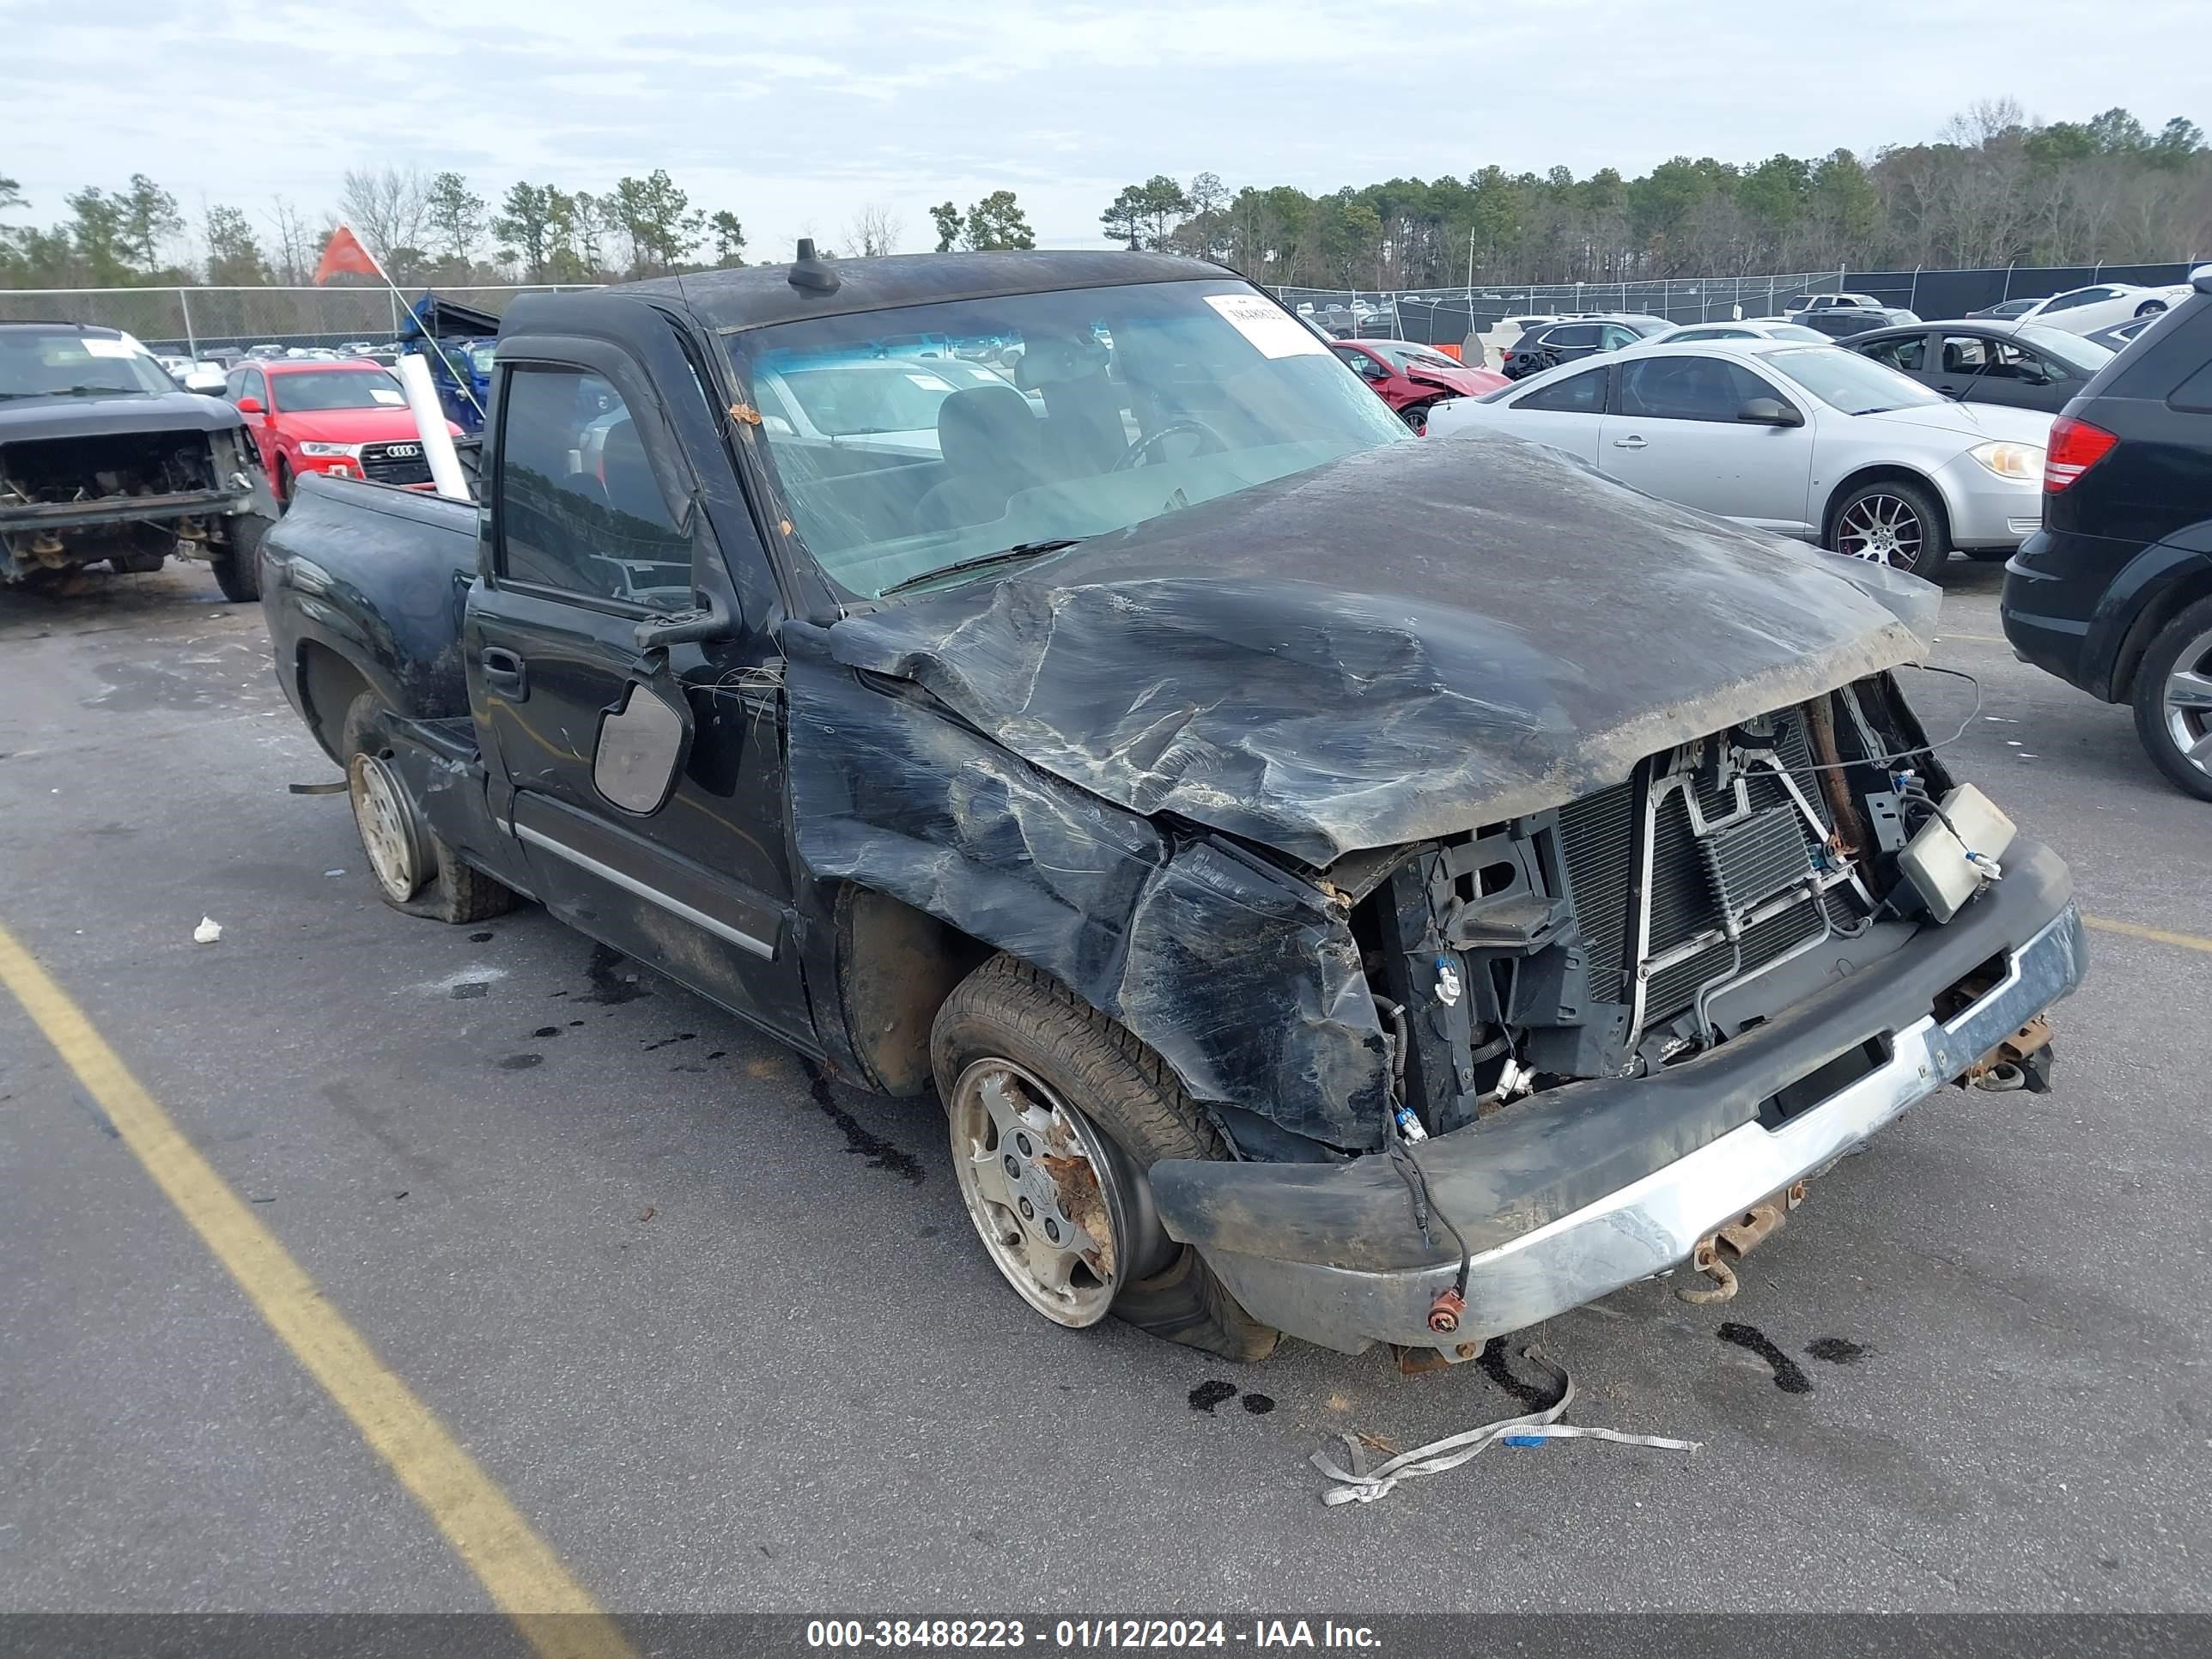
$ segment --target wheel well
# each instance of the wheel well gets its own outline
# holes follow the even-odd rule
[[[1879,482],[1904,483],[1921,488],[1931,499],[1942,522],[1945,544],[1950,543],[1948,507],[1941,490],[1927,476],[1909,468],[1892,464],[1879,464],[1861,468],[1839,481],[1829,496],[1820,520],[1820,543],[1824,548],[1831,544],[1839,506],[1850,494],[1866,484]]]
[[[2115,655],[2110,697],[2116,702],[2124,702],[2133,696],[2135,678],[2152,641],[2172,618],[2192,604],[2212,596],[2212,568],[2206,568],[2174,584],[2142,609],[2132,621]]]
[[[930,1034],[937,1012],[955,986],[995,952],[993,947],[896,898],[848,883],[840,889],[836,908],[839,1001],[853,1053],[875,1087],[890,1095],[915,1095],[931,1085]]]
[[[335,760],[339,760],[338,745],[346,711],[356,696],[372,688],[369,681],[349,661],[331,649],[312,641],[302,642],[299,653],[299,684],[309,726],[319,746]]]

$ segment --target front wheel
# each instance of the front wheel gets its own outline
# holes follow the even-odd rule
[[[212,554],[210,562],[219,587],[226,599],[234,603],[248,603],[260,598],[259,550],[270,521],[255,513],[238,514],[229,520],[228,544]]]
[[[2154,637],[2136,672],[2132,701],[2139,737],[2154,763],[2176,787],[2201,799],[2212,800],[2212,598],[2189,605]]]
[[[1169,1239],[1154,1212],[1146,1171],[1161,1158],[1223,1159],[1228,1153],[1218,1134],[1156,1054],[1048,975],[1018,959],[1000,954],[962,981],[941,1007],[932,1029],[932,1066],[947,1111],[956,1181],[992,1265],[1029,1306],[1063,1327],[1086,1328],[1112,1314],[1150,1334],[1243,1362],[1271,1353],[1279,1333],[1252,1319],[1191,1249]]]
[[[512,890],[466,863],[455,849],[432,833],[398,763],[398,752],[390,734],[393,718],[374,691],[362,693],[347,709],[338,755],[346,770],[349,797],[358,836],[380,897],[397,910],[453,924],[472,923],[506,913],[517,901]]]
[[[1941,508],[1923,486],[1899,480],[1884,479],[1860,486],[1845,497],[1835,509],[1829,544],[1839,554],[1930,579],[1943,567],[1950,550],[1948,528]]]
[[[272,479],[272,491],[280,514],[289,511],[293,495],[294,483],[293,474],[288,462],[280,456],[276,463]]]
[[[1411,430],[1418,434],[1425,435],[1430,414],[1433,407],[1432,404],[1424,403],[1407,406],[1401,410],[1401,418]]]

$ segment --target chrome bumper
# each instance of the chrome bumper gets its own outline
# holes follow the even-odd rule
[[[1619,1189],[1473,1257],[1463,1315],[1453,1335],[1440,1340],[1426,1325],[1431,1302],[1455,1282],[1456,1261],[1394,1271],[1364,1271],[1200,1247],[1209,1266],[1255,1318],[1322,1345],[1355,1353],[1376,1341],[1441,1349],[1448,1357],[1465,1358],[1459,1346],[1529,1326],[1688,1261],[1695,1244],[1736,1214],[1826,1169],[1910,1107],[1941,1089],[2078,984],[2087,959],[2080,916],[2070,902],[2011,953],[2002,981],[1947,1021],[1927,1017],[1894,1033],[1887,1061],[1774,1129],[1747,1121]]]

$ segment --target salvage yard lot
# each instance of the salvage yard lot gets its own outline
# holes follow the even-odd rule
[[[1943,1093],[1823,1180],[1725,1307],[1692,1307],[1644,1283],[1529,1334],[1577,1381],[1572,1421],[1702,1441],[1694,1455],[1571,1442],[1504,1449],[1370,1505],[1323,1510],[1308,1454],[1347,1429],[1405,1449],[1518,1409],[1510,1358],[1409,1381],[1379,1349],[1355,1359],[1297,1344],[1243,1368],[1108,1325],[1083,1334],[1047,1326],[1005,1289],[960,1210],[934,1103],[884,1101],[817,1080],[794,1054],[529,908],[473,929],[405,920],[375,901],[343,800],[286,793],[335,776],[275,688],[258,611],[221,605],[198,570],[118,580],[76,600],[0,599],[0,925],[36,956],[218,1173],[609,1610],[1066,1612],[1072,1586],[1097,1611],[1498,1608],[2212,1608],[2212,1233],[2201,1198],[2212,1177],[2212,890],[2203,877],[2208,813],[2153,773],[2127,719],[2013,661],[1995,617],[1998,567],[1953,563],[1939,662],[1980,677],[1984,697],[1954,763],[2070,863],[2095,930],[2089,981],[2060,1012],[2053,1094]],[[344,1417],[264,1324],[14,1000],[0,1005],[0,1585],[11,1608],[471,1609],[485,1593]],[[1972,707],[1963,684],[1904,673],[1936,737]]]

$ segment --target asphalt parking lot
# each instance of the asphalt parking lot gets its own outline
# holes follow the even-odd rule
[[[605,1609],[916,1613],[1717,1609],[2212,1610],[2212,884],[2204,878],[2209,810],[2166,787],[2138,750],[2129,719],[2017,664],[1998,635],[1996,566],[1953,563],[1939,661],[1980,677],[1984,705],[1951,754],[2022,823],[2069,858],[2095,928],[2090,981],[2060,1012],[2053,1093],[1946,1092],[1823,1180],[1724,1307],[1692,1307],[1645,1283],[1530,1334],[1577,1382],[1572,1421],[1701,1441],[1694,1455],[1572,1442],[1495,1451],[1374,1504],[1323,1510],[1308,1455],[1345,1429],[1408,1448],[1516,1410],[1531,1377],[1507,1357],[1411,1380],[1380,1350],[1355,1359],[1291,1343],[1264,1366],[1237,1367],[1119,1328],[1058,1331],[1002,1287],[958,1207],[938,1108],[817,1084],[789,1052],[531,908],[471,929],[402,918],[375,901],[343,799],[287,793],[335,776],[276,690],[258,610],[224,605],[199,568],[113,580],[71,600],[0,599],[0,926],[37,957],[199,1153]],[[486,1590],[345,1413],[289,1352],[15,1000],[0,1002],[0,1608],[458,1611],[486,1607]],[[1972,704],[1959,682],[1907,674],[1933,732],[1948,733]]]

